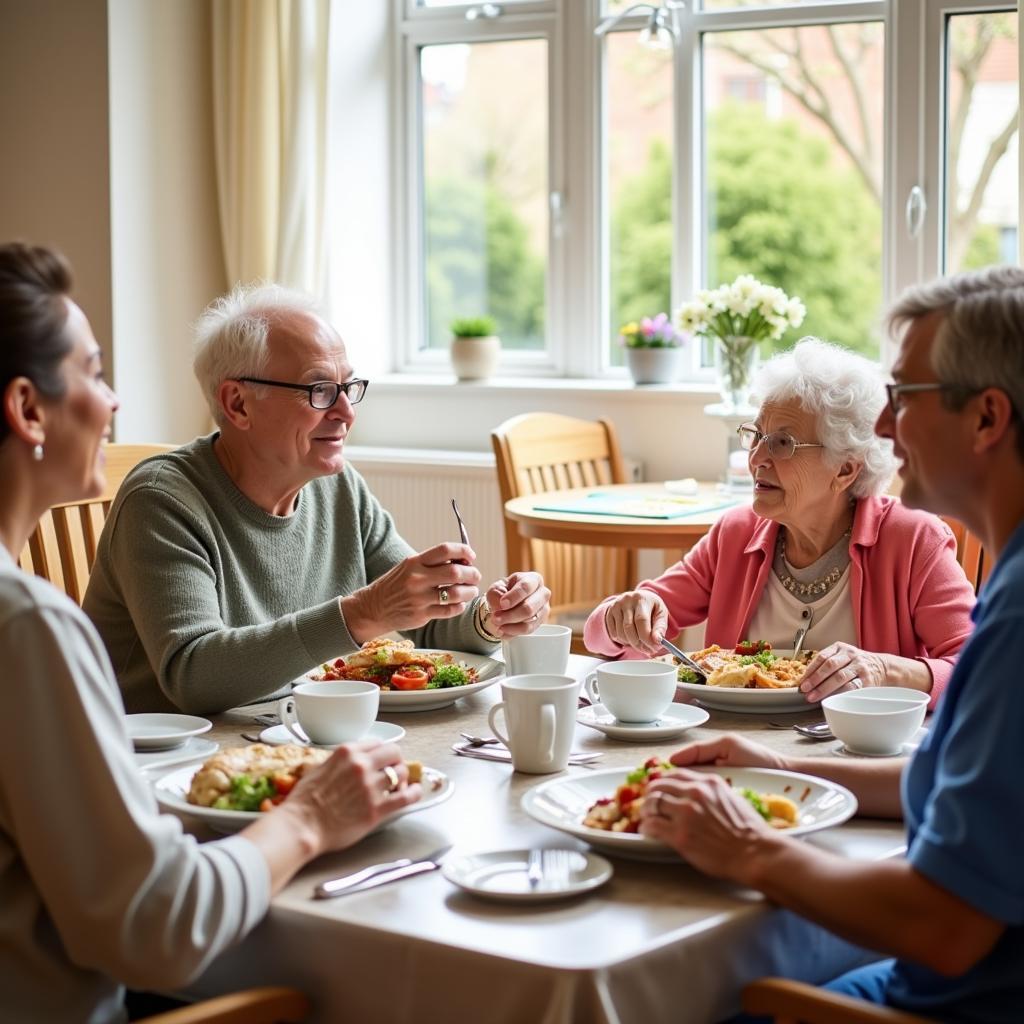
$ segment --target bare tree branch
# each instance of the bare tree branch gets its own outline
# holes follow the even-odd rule
[[[873,164],[874,147],[868,115],[863,80],[856,67],[851,60],[834,25],[830,25],[826,27],[833,51],[844,72],[853,95],[860,125],[863,143],[863,154],[866,161]],[[861,57],[866,47],[861,46]]]

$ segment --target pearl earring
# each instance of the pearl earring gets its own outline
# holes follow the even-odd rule
[[[33,459],[38,462],[42,462],[44,455],[44,450],[42,444],[37,443],[33,448],[32,453]]]

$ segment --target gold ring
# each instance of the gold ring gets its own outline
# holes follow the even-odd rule
[[[394,792],[401,786],[401,781],[397,772],[390,764],[383,767],[382,771],[388,782],[387,792]]]
[[[441,605],[447,605],[449,602],[449,590],[445,587],[441,587],[439,593],[439,600]]]

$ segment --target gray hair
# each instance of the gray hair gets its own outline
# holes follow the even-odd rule
[[[825,447],[825,460],[835,469],[848,460],[860,461],[862,468],[850,491],[854,498],[880,495],[887,488],[896,467],[891,441],[878,437],[873,428],[885,403],[884,376],[879,366],[861,356],[813,337],[805,337],[791,350],[775,356],[762,367],[757,377],[755,390],[762,403],[778,403],[793,400],[816,418],[820,441]]]
[[[320,309],[312,297],[276,284],[259,281],[251,284],[237,284],[230,293],[217,299],[206,308],[194,326],[193,369],[214,420],[218,425],[223,426],[223,416],[217,395],[220,384],[227,379],[249,376],[258,377],[263,375],[268,358],[267,341],[270,330],[274,323],[295,314],[321,316]]]
[[[1024,269],[1011,266],[995,266],[982,270],[961,273],[923,285],[911,287],[900,296],[889,311],[887,321],[892,332],[908,328],[911,322],[934,313],[943,314],[931,353],[932,365],[940,382],[956,386],[956,390],[941,395],[946,408],[961,409],[972,393],[996,386],[1005,391],[1013,404],[1017,426],[1017,447],[1024,458],[1024,285]]]

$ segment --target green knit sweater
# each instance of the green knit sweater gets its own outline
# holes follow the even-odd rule
[[[103,530],[83,606],[105,641],[129,712],[179,710],[205,715],[287,692],[290,682],[325,660],[354,651],[358,646],[345,625],[338,600],[376,579],[412,552],[358,473],[349,466],[339,475],[316,479],[302,488],[292,516],[274,517],[251,502],[231,481],[213,452],[213,434],[172,452],[147,459],[131,472],[118,492]],[[405,633],[419,646],[486,653],[495,648],[475,631],[471,609],[458,618],[437,620]]]

